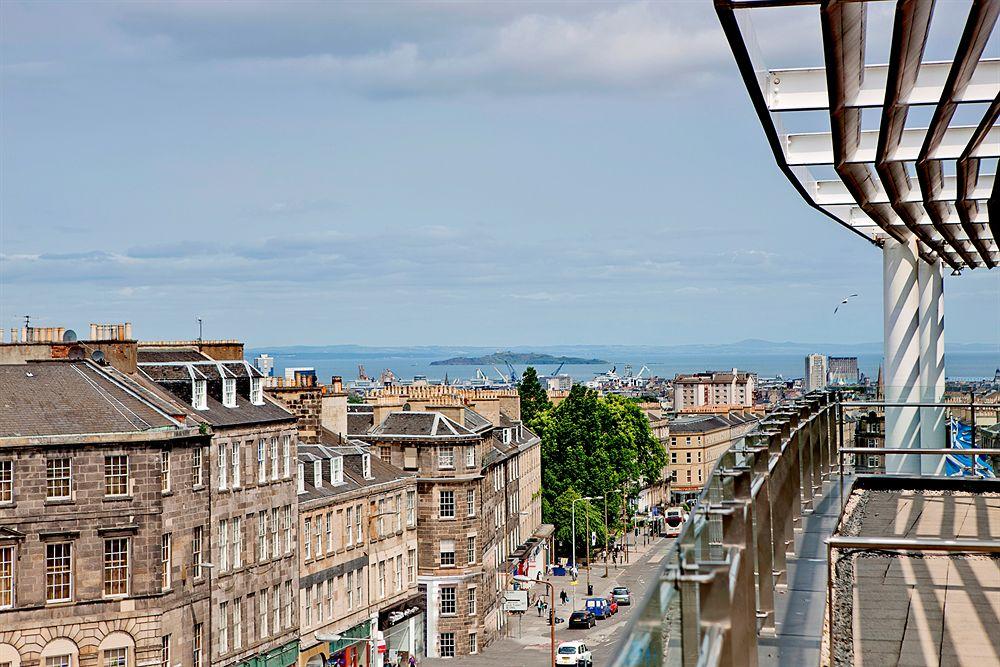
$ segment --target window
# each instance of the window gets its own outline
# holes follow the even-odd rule
[[[197,447],[192,450],[192,471],[193,487],[197,488],[204,485],[203,458],[203,453],[201,448]]]
[[[453,540],[441,540],[439,549],[440,557],[440,564],[442,567],[455,566],[455,544]]]
[[[274,559],[280,558],[281,549],[279,539],[279,527],[278,523],[279,519],[277,507],[271,509],[271,527],[272,555]]]
[[[356,505],[355,516],[356,540],[360,546],[364,541],[363,522],[362,511],[362,504]]]
[[[129,472],[128,457],[125,455],[114,455],[110,456],[105,456],[105,467],[104,471],[105,487],[105,496],[126,496],[129,492]]]
[[[445,632],[439,634],[439,653],[440,657],[455,657],[455,632]]]
[[[406,493],[407,526],[412,527],[416,526],[415,501],[416,492],[411,490]]]
[[[417,447],[406,447],[403,451],[403,469],[417,469]]]
[[[326,579],[325,584],[326,604],[328,617],[332,620],[334,619],[334,604],[335,582],[333,579]]]
[[[270,475],[272,481],[277,481],[279,477],[278,441],[277,437],[272,437],[270,440],[269,454],[270,458]]]
[[[407,559],[407,581],[411,583],[415,582],[416,580],[417,553],[415,549],[409,549]]]
[[[396,591],[401,591],[403,586],[402,573],[402,555],[397,555],[394,560],[394,578],[396,586],[395,587]]]
[[[220,620],[219,637],[220,652],[224,654],[229,651],[229,615],[228,602],[222,601],[219,605],[219,616]]]
[[[251,403],[255,405],[263,405],[263,392],[261,378],[251,377],[250,394]]]
[[[393,511],[395,518],[395,531],[400,532],[402,528],[402,515],[401,511],[402,499],[401,494],[396,494],[393,499]]]
[[[117,537],[109,540],[104,540],[104,596],[111,597],[122,595],[128,595],[128,537]]]
[[[475,446],[467,446],[465,449],[465,465],[467,468],[471,468],[475,467],[476,461],[475,450]]]
[[[311,587],[306,586],[303,590],[304,600],[304,623],[306,627],[312,626],[312,592]]]
[[[467,561],[470,565],[476,563],[476,536],[467,536]]]
[[[291,525],[292,527],[291,509],[291,505],[285,505],[283,512],[283,521],[285,541],[285,545],[284,554],[291,554],[293,546]]]
[[[443,446],[438,448],[438,469],[453,469],[455,464],[454,457],[454,447],[448,446]]]
[[[474,586],[467,588],[468,596],[468,614],[471,616],[477,614],[477,588]]]
[[[347,606],[348,610],[353,609],[353,602],[354,598],[353,593],[354,589],[353,588],[354,572],[351,571],[347,573],[345,579]]]
[[[333,523],[333,516],[332,512],[328,512],[325,517],[326,550],[327,553],[332,554],[334,551],[334,546],[333,531],[332,527]]]
[[[322,589],[321,584],[313,584],[313,595],[315,607],[315,614],[317,624],[322,624],[324,619],[323,608]]]
[[[384,525],[385,503],[385,498],[379,498],[377,505],[376,534],[379,539],[385,535]]]
[[[364,582],[361,575],[361,571],[359,570],[355,579],[355,584],[356,586],[355,591],[359,606],[363,604],[362,587]]]
[[[46,544],[46,601],[52,603],[72,600],[72,545],[68,543]]]
[[[161,655],[160,657],[161,667],[171,667],[170,636],[169,634],[161,637]]]
[[[363,476],[365,479],[369,479],[372,477],[371,470],[371,458],[370,454],[366,453],[362,455],[362,466]]]
[[[468,489],[466,495],[466,513],[468,517],[474,517],[476,514],[475,491],[474,489]]]
[[[46,656],[46,667],[72,667],[72,655],[58,655],[56,656]]]
[[[265,439],[260,439],[257,444],[257,477],[258,483],[262,484],[266,482],[265,444]]]
[[[9,503],[13,502],[13,460],[0,460],[0,503]]]
[[[219,536],[218,552],[219,556],[218,561],[219,571],[223,572],[229,569],[228,560],[229,551],[228,544],[228,520],[224,519],[219,521],[218,538]]]
[[[473,632],[468,635],[469,639],[469,654],[473,655],[478,653],[477,633]]]
[[[338,485],[343,483],[343,457],[337,456],[330,459],[330,480],[331,484]]]
[[[440,609],[440,615],[455,615],[457,611],[456,588],[455,586],[441,586]]]
[[[455,505],[454,490],[443,490],[439,492],[439,518],[455,518]]]
[[[292,582],[288,580],[284,582],[285,602],[285,627],[288,628],[292,627],[293,596],[292,593]],[[331,603],[331,618],[333,617],[332,606],[332,600]]]
[[[281,626],[280,619],[281,606],[280,599],[280,589],[277,584],[272,587],[272,610],[273,614],[272,619],[272,629],[276,634]]]
[[[207,409],[207,399],[206,380],[194,380],[192,387],[192,405],[194,409],[201,410]]]
[[[307,560],[312,558],[312,549],[311,530],[312,522],[311,518],[305,518],[304,523],[304,530],[303,534],[304,538],[303,544],[304,550],[304,558]]]
[[[192,545],[192,552],[193,574],[194,578],[200,578],[202,574],[204,530],[202,526],[195,526],[193,530]]]
[[[266,561],[268,557],[267,530],[267,514],[266,509],[258,512],[258,545],[259,549],[258,560],[261,562]]]
[[[232,519],[232,565],[233,569],[239,569],[242,565],[242,552],[243,536],[242,517],[237,517]]]
[[[257,606],[259,617],[259,625],[260,639],[265,639],[268,635],[268,621],[269,617],[268,604],[268,589],[264,588],[257,594]],[[274,631],[277,632],[277,627]]]
[[[380,446],[378,449],[378,455],[380,459],[385,462],[391,462],[391,448],[387,446]]]
[[[67,458],[47,459],[47,488],[46,500],[63,500],[70,499],[72,491],[71,476],[71,459]]]
[[[170,451],[165,450],[161,452],[161,493],[169,493],[171,490],[171,468]]]
[[[9,608],[14,606],[15,577],[14,578],[15,559],[14,546],[0,546],[0,609]]]
[[[236,383],[235,379],[229,378],[223,378],[223,406],[229,408],[236,408]]]
[[[228,470],[226,460],[226,456],[227,448],[226,444],[223,443],[218,446],[218,453],[219,459],[218,463],[219,473],[219,490],[225,490],[227,486],[227,472]]]
[[[291,435],[284,435],[282,444],[283,468],[283,478],[288,479],[290,475],[291,439]]]
[[[322,515],[317,515],[315,519],[314,527],[315,553],[317,558],[321,558],[323,557],[322,522]]]
[[[237,442],[233,442],[231,446],[231,463],[232,473],[231,477],[232,483],[232,488],[238,488],[241,484],[241,469],[240,444]]]
[[[202,659],[203,653],[202,647],[203,645],[203,623],[195,623],[193,629],[192,652],[192,659],[193,667],[202,667],[203,663]]]
[[[161,536],[161,589],[166,590],[171,587],[172,539],[171,533],[166,533]]]
[[[353,543],[353,507],[347,507],[345,511],[345,543],[349,548]]]
[[[242,597],[236,597],[233,604],[233,645],[234,649],[240,649],[242,646],[242,607],[243,601]]]
[[[385,595],[385,588],[386,568],[385,561],[380,561],[378,564],[378,594],[379,598],[383,598]]]
[[[692,464],[692,452],[687,450],[686,455],[686,463],[690,464],[691,462]]]
[[[103,663],[104,667],[127,667],[127,653],[128,649],[124,646],[119,648],[105,649],[103,652]]]
[[[673,465],[677,463],[677,453],[675,452],[671,452],[670,457],[670,461]]]

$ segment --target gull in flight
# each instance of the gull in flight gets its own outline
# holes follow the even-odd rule
[[[838,312],[840,306],[848,303],[849,300],[853,298],[860,296],[856,293],[848,296],[842,299],[839,304],[835,307],[834,314]]]

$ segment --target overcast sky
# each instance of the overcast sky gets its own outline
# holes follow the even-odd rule
[[[766,339],[857,342],[882,339],[880,252],[807,207],[776,168],[709,2],[588,3],[157,3],[6,2],[0,4],[3,73],[0,124],[0,325],[10,328],[27,312],[40,327],[131,320],[140,338],[193,337],[202,316],[207,337],[241,337],[251,344],[664,344]],[[1000,271],[977,270],[947,281],[947,341],[1000,343]],[[810,64],[819,39],[810,16],[795,9],[787,21],[757,29],[778,37],[768,64]],[[961,28],[966,2],[939,7],[942,34]],[[862,295],[834,318],[833,305],[852,291]]]

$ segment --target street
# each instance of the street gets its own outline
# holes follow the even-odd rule
[[[477,656],[454,659],[425,659],[420,663],[422,667],[454,667],[457,663],[486,667],[547,667],[550,663],[550,637],[546,614],[539,618],[536,608],[532,607],[519,618],[512,615],[506,629],[508,636],[492,643]],[[555,644],[572,640],[584,640],[593,651],[595,667],[609,664],[616,643],[621,637],[620,632],[636,612],[634,606],[620,606],[618,613],[605,620],[598,620],[596,626],[588,630],[567,628],[567,622],[572,609],[572,599],[564,605],[558,603],[559,592],[564,589],[569,596],[576,589],[577,609],[582,608],[586,592],[586,572],[581,568],[577,585],[572,587],[570,577],[550,577],[549,581],[555,586],[556,616],[564,621],[556,625]],[[628,566],[623,566],[620,561],[617,571],[609,561],[609,577],[604,579],[604,564],[595,562],[590,574],[595,596],[607,597],[614,586],[626,586],[630,588],[634,600],[642,599],[672,540],[668,538],[651,538],[649,546],[642,545],[642,537],[637,551],[630,551]],[[547,587],[535,584],[531,589],[530,596],[532,601],[537,591],[544,592]]]

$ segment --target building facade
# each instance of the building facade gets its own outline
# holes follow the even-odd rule
[[[731,371],[718,371],[676,376],[673,382],[674,411],[679,412],[709,410],[723,410],[748,408],[753,406],[755,379],[753,374],[732,369]]]
[[[684,415],[673,420],[670,425],[669,465],[672,495],[675,502],[696,498],[708,478],[719,456],[734,443],[745,437],[759,421],[750,413],[731,412],[723,415]]]
[[[826,356],[819,354],[810,354],[805,357],[803,388],[805,393],[825,388],[827,384],[828,365]]]
[[[860,377],[858,361],[858,357],[834,357],[832,356],[828,358],[827,381],[829,385],[857,385],[860,381]]]

